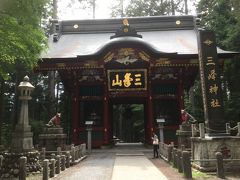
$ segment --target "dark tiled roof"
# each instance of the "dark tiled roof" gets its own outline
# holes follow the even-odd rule
[[[126,43],[126,45],[133,43],[139,43],[143,45],[145,44],[147,48],[151,49],[155,53],[175,53],[182,57],[184,55],[197,56],[198,53],[196,32],[194,26],[194,16],[161,16],[159,17],[148,17],[128,18],[128,21],[131,27],[135,28],[138,34],[143,36],[142,38],[134,37],[119,37],[110,40],[110,37],[114,35],[117,30],[122,26],[122,19],[85,20],[63,21],[58,21],[56,33],[54,37],[57,41],[53,41],[53,36],[50,36],[49,41],[49,48],[47,52],[43,53],[42,58],[73,58],[79,56],[97,55],[105,48],[114,44],[122,44]],[[218,48],[218,53],[224,57],[234,52],[224,51]]]

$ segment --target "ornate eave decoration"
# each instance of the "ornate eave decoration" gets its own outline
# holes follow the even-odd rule
[[[135,28],[131,27],[129,24],[127,19],[124,19],[123,21],[123,25],[116,31],[115,35],[111,36],[110,39],[116,38],[119,37],[123,37],[128,36],[142,38],[142,35],[137,34],[137,30],[136,32]]]
[[[143,51],[138,51],[132,48],[121,48],[116,51],[110,52],[105,55],[104,60],[105,63],[112,61],[114,61],[123,65],[128,65],[137,62],[139,60],[146,61],[144,62],[149,62],[150,58],[150,56],[146,53]]]

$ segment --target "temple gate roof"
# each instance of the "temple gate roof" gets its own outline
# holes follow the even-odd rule
[[[129,46],[138,44],[143,46],[156,54],[170,54],[179,57],[197,58],[198,56],[197,37],[195,23],[195,16],[158,16],[156,17],[145,17],[127,18],[129,25],[134,28],[141,37],[127,36],[121,36],[110,39],[122,25],[124,18],[108,19],[81,20],[55,21],[55,33],[49,37],[49,49],[41,55],[43,59],[56,58],[72,58],[90,56],[95,56],[101,54],[105,49],[115,45],[122,45]],[[223,58],[232,56],[236,52],[229,51],[225,51],[217,47],[218,56]]]

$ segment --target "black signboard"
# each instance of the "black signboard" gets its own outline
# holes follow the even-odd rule
[[[202,88],[203,100],[204,110],[205,122],[208,134],[217,134],[225,131],[225,127],[224,112],[223,105],[222,92],[220,78],[220,73],[219,66],[217,58],[217,53],[215,36],[212,31],[202,30],[198,30],[198,37],[199,59],[199,63],[200,73]]]
[[[145,69],[123,69],[119,70],[109,70],[107,71],[108,77],[108,87],[109,91],[124,91],[147,90],[147,70]]]

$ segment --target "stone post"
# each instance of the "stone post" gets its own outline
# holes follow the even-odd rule
[[[181,158],[182,154],[182,152],[179,148],[177,151],[177,162],[178,172],[181,173],[183,172],[182,163],[182,158],[181,160],[182,156]]]
[[[66,153],[66,168],[69,168],[70,166],[70,152],[68,150]]]
[[[181,151],[184,151],[185,149],[185,145],[181,145]]]
[[[26,180],[26,174],[27,176],[26,168],[27,158],[25,157],[20,157],[20,158],[19,162],[20,160],[19,168],[19,180]]]
[[[190,152],[186,151],[183,151],[182,154],[182,159],[183,169],[184,177],[187,178],[192,178],[192,172],[191,165]]]
[[[72,161],[73,164],[75,161],[75,147],[71,147],[71,151]]]
[[[66,162],[65,155],[62,155],[61,158],[61,171],[64,171],[66,168]]]
[[[0,169],[2,167],[3,163],[3,157],[4,156],[0,155]]]
[[[83,155],[83,144],[81,144],[80,146],[79,144],[80,150],[80,157],[84,156]]]
[[[88,142],[87,147],[88,153],[91,153],[92,147],[92,129],[88,128],[90,129],[87,129],[87,131],[88,137],[87,135],[88,139],[87,137],[87,144]]]
[[[200,139],[201,138],[205,138],[205,130],[204,123],[199,123]]]
[[[164,143],[164,125],[165,119],[157,119],[158,126],[159,130],[159,137],[160,143]]]
[[[193,137],[195,137],[197,133],[196,130],[196,124],[191,124],[192,136]]]
[[[86,153],[86,144],[84,144],[86,143],[82,144],[82,155],[84,156]]]
[[[231,133],[230,127],[230,123],[226,123],[226,133],[229,134]]]
[[[51,159],[56,159],[56,157],[55,153],[52,153],[51,155]]]
[[[79,145],[78,148],[78,157],[81,158],[81,145]]]
[[[177,149],[175,148],[173,148],[173,157],[172,155],[173,161],[173,167],[176,168],[177,168]]]
[[[167,146],[167,153],[168,157],[167,155],[167,161],[170,163],[172,160],[172,156],[173,146],[171,144]]]
[[[57,155],[61,155],[62,154],[61,151],[61,147],[57,147]]]
[[[238,134],[236,135],[240,136],[240,122],[237,123],[238,130]]]
[[[43,162],[43,180],[48,180],[49,178],[49,174],[48,176],[49,172],[48,173],[49,160],[47,159],[46,158]]]
[[[44,160],[46,157],[46,148],[42,148],[42,159]]]
[[[60,172],[60,163],[61,165],[60,159],[60,155],[57,155],[56,158],[56,174],[59,174]]]
[[[55,159],[51,159],[50,162],[51,162],[50,165],[50,176],[51,178],[55,176],[55,164],[56,160]]]
[[[78,160],[79,159],[78,154],[78,148],[79,150],[78,146],[75,146],[75,159]]]
[[[224,171],[223,160],[223,156],[221,152],[216,152],[215,157],[216,155],[217,165],[216,163],[217,169],[217,177],[222,178],[222,179],[225,178]]]

